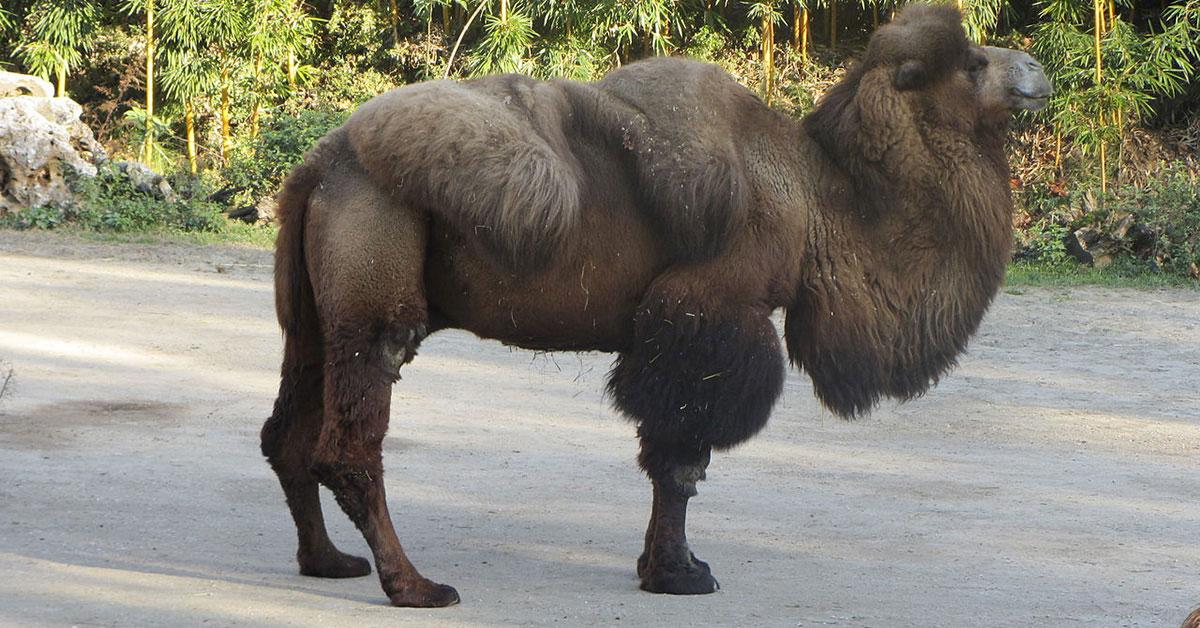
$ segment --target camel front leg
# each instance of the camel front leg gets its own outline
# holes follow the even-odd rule
[[[698,560],[690,549],[686,536],[686,517],[688,500],[696,494],[696,483],[704,478],[710,455],[709,447],[663,447],[643,439],[640,461],[653,483],[653,505],[643,553],[638,562],[638,572],[643,590],[656,593],[685,594],[708,594],[720,589],[706,562]]]
[[[777,334],[766,310],[734,310],[717,317],[685,299],[651,296],[639,311],[630,348],[620,355],[610,376],[609,389],[617,408],[637,423],[641,446],[639,463],[652,482],[654,493],[651,517],[645,538],[645,548],[636,565],[643,590],[677,594],[700,594],[715,592],[719,588],[706,563],[696,559],[688,546],[685,529],[688,500],[696,494],[696,483],[704,478],[712,450],[726,449],[747,440],[762,428],[783,386],[783,364]]]

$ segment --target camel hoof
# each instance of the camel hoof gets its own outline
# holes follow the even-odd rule
[[[421,580],[410,586],[403,586],[389,594],[389,599],[392,605],[400,607],[434,608],[451,606],[460,603],[461,599],[458,593],[453,587],[432,582],[428,580]]]
[[[301,575],[325,578],[351,578],[365,576],[371,574],[371,566],[369,561],[363,558],[336,551],[332,554],[326,554],[316,558],[298,557]]]
[[[639,579],[645,579],[647,575],[647,571],[649,563],[649,553],[643,552],[637,560],[637,568],[636,572]],[[696,558],[694,553],[689,552],[690,559],[697,569],[701,570],[703,573],[711,575],[711,571],[707,563]]]
[[[639,575],[641,579],[641,589],[649,592],[679,595],[697,595],[714,593],[720,589],[719,584],[713,576],[707,563],[696,559],[693,554],[689,563],[670,569],[656,569],[651,565],[642,566],[639,560]]]

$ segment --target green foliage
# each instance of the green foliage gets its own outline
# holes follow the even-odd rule
[[[715,61],[720,53],[728,47],[728,40],[716,29],[705,25],[691,38],[684,51],[687,56],[708,61]]]
[[[129,232],[162,229],[180,231],[194,231],[215,232],[222,229],[226,221],[219,206],[204,199],[202,192],[194,196],[184,195],[173,201],[163,200],[150,193],[137,190],[128,176],[109,162],[99,166],[97,177],[71,176],[68,181],[78,201],[67,205],[45,206],[5,215],[0,222],[0,226],[22,229],[50,229],[65,226],[76,226],[100,232]]]
[[[1119,16],[1100,35],[1100,76],[1096,72],[1095,32],[1090,5],[1079,0],[1048,0],[1041,8],[1042,21],[1033,30],[1033,53],[1043,64],[1056,89],[1046,114],[1058,133],[1069,140],[1067,152],[1077,152],[1083,172],[1103,176],[1110,174],[1090,166],[1103,147],[1117,146],[1127,125],[1145,118],[1151,111],[1155,99],[1177,95],[1194,78],[1200,32],[1200,0],[1191,0],[1164,13],[1168,20],[1158,31],[1139,31]]]
[[[66,75],[83,61],[83,54],[91,50],[93,40],[100,21],[100,10],[91,0],[43,0],[33,5],[25,17],[25,25],[22,41],[16,52],[33,73],[47,79],[54,75],[58,77],[60,84],[65,83]]]
[[[514,72],[531,73],[531,64],[530,54],[535,34],[532,18],[515,8],[510,8],[505,16],[489,15],[485,17],[485,34],[473,52],[472,74],[479,75]]]
[[[224,184],[236,188],[243,188],[243,192],[237,196],[238,202],[251,203],[274,192],[288,171],[300,163],[304,153],[314,145],[325,133],[344,122],[349,112],[310,111],[302,111],[296,117],[284,116],[273,117],[243,153],[233,159],[223,173]]]
[[[1140,223],[1149,228],[1155,238],[1151,258],[1157,267],[1168,273],[1200,279],[1200,182],[1195,174],[1176,167],[1165,172],[1159,177],[1153,180],[1146,189],[1127,189],[1127,196],[1116,200],[1112,205],[1118,211],[1128,212]]]

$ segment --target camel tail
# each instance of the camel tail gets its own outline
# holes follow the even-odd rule
[[[275,246],[275,298],[278,321],[285,335],[292,336],[300,332],[305,322],[304,315],[313,309],[313,296],[306,265],[304,247],[304,227],[309,197],[320,181],[323,173],[318,161],[310,157],[292,171],[278,192],[276,218],[279,228]]]

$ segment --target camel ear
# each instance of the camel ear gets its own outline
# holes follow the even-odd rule
[[[924,62],[917,60],[908,60],[903,63],[895,71],[893,82],[896,89],[901,91],[913,89],[921,86],[924,82],[926,78],[926,66]]]

